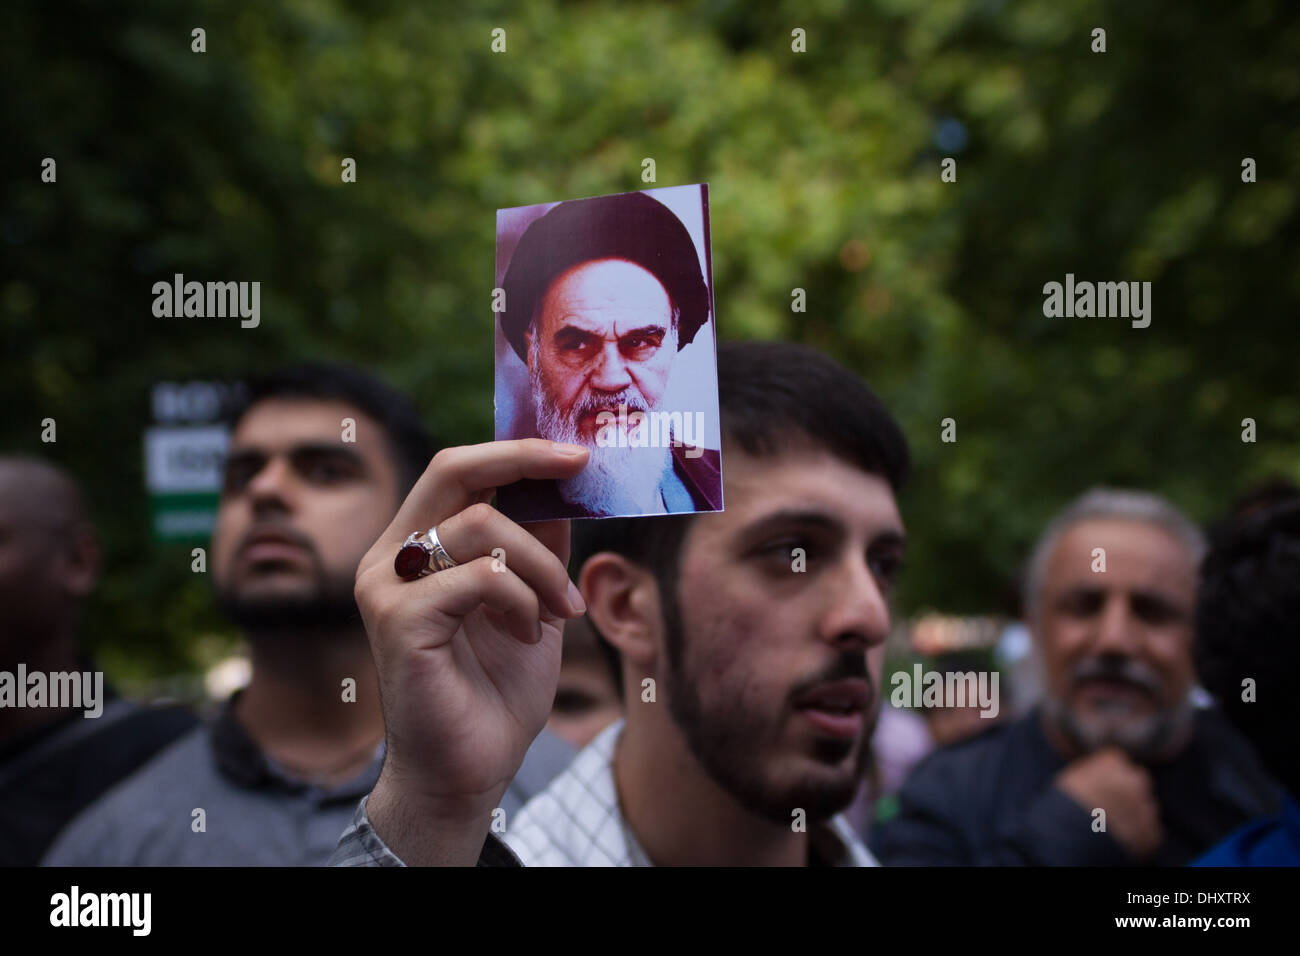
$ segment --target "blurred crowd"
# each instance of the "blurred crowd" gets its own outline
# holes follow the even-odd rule
[[[724,513],[573,522],[569,571],[587,612],[566,621],[550,713],[506,787],[490,829],[526,865],[762,865],[1294,865],[1300,861],[1300,776],[1287,697],[1300,672],[1300,489],[1282,479],[1250,490],[1204,530],[1162,497],[1141,489],[1079,488],[1025,556],[1021,618],[998,623],[979,647],[932,647],[897,619],[889,597],[905,561],[907,445],[890,412],[858,378],[821,353],[788,345],[720,345]],[[208,567],[215,601],[247,643],[248,678],[211,716],[127,699],[105,684],[99,715],[53,693],[31,697],[32,675],[93,674],[99,667],[80,644],[80,609],[95,588],[101,549],[76,476],[36,457],[0,457],[0,675],[0,865],[322,865],[345,856],[339,837],[367,833],[364,801],[398,746],[407,762],[422,744],[385,731],[405,676],[387,669],[354,595],[358,567],[421,481],[438,449],[409,399],[358,367],[310,364],[252,380],[228,415],[230,441]],[[997,694],[996,706],[950,691],[977,683]],[[911,687],[912,674],[937,674],[932,696]],[[463,733],[450,715],[429,734]],[[339,422],[357,421],[355,441],[341,439]]]

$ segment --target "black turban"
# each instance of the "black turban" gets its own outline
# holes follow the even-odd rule
[[[562,202],[530,224],[515,248],[503,282],[505,309],[500,313],[504,335],[521,359],[527,362],[525,335],[537,304],[553,280],[568,269],[587,261],[611,258],[628,260],[655,275],[678,310],[678,350],[690,343],[708,317],[708,295],[695,246],[685,226],[667,206],[645,194],[637,192]]]

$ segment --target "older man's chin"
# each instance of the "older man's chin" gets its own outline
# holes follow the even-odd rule
[[[632,514],[655,511],[660,499],[663,477],[671,462],[669,449],[601,447],[594,443],[588,445],[590,456],[587,466],[574,478],[557,481],[558,492],[565,501],[579,506],[596,515]]]
[[[1183,741],[1194,716],[1194,709],[1188,704],[1180,707],[1141,714],[1101,713],[1062,709],[1056,716],[1058,724],[1068,737],[1084,752],[1092,752],[1106,746],[1117,746],[1138,762],[1158,759],[1167,755]]]

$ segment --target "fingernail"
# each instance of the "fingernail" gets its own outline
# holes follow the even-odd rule
[[[582,446],[566,443],[556,442],[552,442],[552,448],[556,453],[568,456],[576,456],[582,454],[585,450]]]
[[[587,608],[580,591],[574,583],[570,581],[568,587],[568,598],[571,605],[579,614],[586,612]]]

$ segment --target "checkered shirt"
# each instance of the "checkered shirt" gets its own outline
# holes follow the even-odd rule
[[[548,787],[531,799],[508,826],[504,840],[526,866],[653,866],[631,831],[620,810],[613,773],[613,754],[624,724],[620,720],[601,732]],[[821,858],[839,866],[874,866],[878,864],[842,816],[837,815],[825,824],[811,827],[809,834]]]

